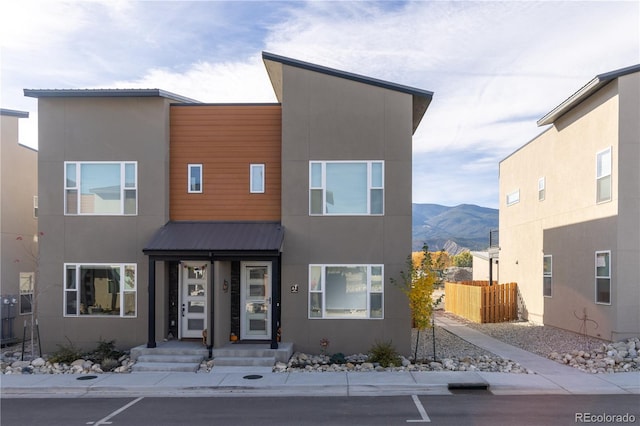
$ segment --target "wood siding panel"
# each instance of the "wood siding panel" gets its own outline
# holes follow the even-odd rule
[[[277,105],[221,105],[171,106],[170,189],[170,220],[281,220],[281,107]],[[203,193],[192,194],[187,191],[187,164],[203,164]],[[251,194],[249,186],[250,164],[265,164],[265,193]]]

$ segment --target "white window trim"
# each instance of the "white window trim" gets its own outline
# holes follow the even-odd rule
[[[612,295],[613,290],[611,270],[612,268],[612,258],[610,250],[595,251],[594,266],[594,273],[595,277],[594,282],[594,300],[596,304],[603,305],[611,305]],[[598,302],[598,289],[597,282],[599,278],[609,280],[609,302]],[[599,276],[597,271],[598,267],[597,263],[598,255],[603,253],[608,255],[609,265],[609,276]]]
[[[546,197],[546,182],[545,177],[540,177],[538,181],[538,200],[540,201],[544,201]]]
[[[596,173],[596,204],[606,203],[611,201],[613,197],[613,181],[612,179],[613,159],[612,146],[597,152],[596,155]],[[598,183],[601,179],[609,177],[609,198],[601,200],[598,200]],[[598,160],[602,154],[609,152],[609,173],[605,174],[599,175],[598,170]]]
[[[21,315],[31,315],[33,312],[33,306],[35,279],[35,272],[20,272],[19,275],[20,282],[19,295],[19,302],[18,313]],[[31,310],[27,312],[22,312],[22,296],[30,296],[30,302]],[[23,290],[21,285],[22,283],[23,276],[29,276],[30,280],[30,289],[27,291]]]
[[[516,190],[511,192],[506,195],[506,205],[509,206],[519,203],[520,199],[520,190],[518,189]]]
[[[64,161],[64,216],[136,216],[138,213],[138,201],[139,197],[138,184],[138,161]],[[81,173],[81,164],[119,164],[121,169],[120,178],[120,213],[81,213],[81,183],[80,179]],[[135,190],[136,195],[135,200],[135,213],[124,213],[125,199],[125,192]],[[67,202],[67,190],[75,190],[77,195],[76,204],[76,209],[77,213],[68,213]],[[134,186],[125,187],[126,177],[126,164],[133,164],[135,168],[135,175]],[[67,186],[67,164],[74,164],[76,176],[74,178],[76,186],[72,187]]]
[[[38,218],[38,204],[39,200],[38,199],[38,195],[34,195],[33,198],[33,218]]]
[[[80,318],[137,318],[139,308],[137,304],[138,298],[138,290],[137,286],[138,272],[136,263],[64,263],[63,276],[63,317]],[[134,285],[133,290],[125,290],[125,285],[120,285],[120,289],[119,293],[120,299],[120,311],[119,315],[100,315],[80,314],[80,307],[81,294],[80,283],[80,269],[83,267],[95,267],[101,267],[107,266],[120,268],[120,276],[125,277],[125,267],[133,267],[135,276]],[[126,315],[124,311],[124,297],[125,293],[133,293],[135,296],[135,315]],[[77,314],[67,314],[67,293],[76,292]],[[70,266],[75,268],[75,275],[76,289],[67,289],[67,270]]]
[[[250,193],[265,193],[265,164],[253,163],[255,164],[250,164]],[[253,185],[254,179],[254,169],[256,168],[261,169],[262,174],[261,175],[262,177],[260,185],[260,188],[256,189]]]
[[[315,320],[320,320],[327,319],[331,320],[336,319],[363,320],[380,320],[384,319],[384,291],[385,287],[384,282],[384,265],[380,264],[310,264],[308,270],[308,281],[311,277],[311,271],[313,267],[321,267],[321,276],[323,279],[322,286],[320,291],[312,291],[310,283],[309,284],[307,313],[308,319]],[[366,317],[338,316],[326,316],[326,267],[367,267],[367,300]],[[372,291],[371,288],[371,269],[374,267],[380,267],[382,272],[382,291]],[[312,317],[310,313],[311,303],[311,294],[321,294],[322,306],[322,315],[319,317]],[[379,317],[371,317],[371,294],[381,294],[382,315]]]
[[[553,256],[551,255],[544,255],[543,258],[543,297],[552,298],[553,294]],[[550,294],[546,295],[545,293],[544,295],[544,279],[547,278],[551,278]],[[550,260],[550,265],[551,267],[549,272],[548,273],[544,271],[544,260],[547,258],[551,259]]]
[[[202,180],[202,164],[188,164],[187,167],[187,192],[190,194],[202,194],[203,186],[204,186]],[[196,168],[199,169],[198,178],[199,180],[200,178],[200,188],[199,190],[191,189],[191,170]]]
[[[385,162],[382,160],[372,160],[368,161],[362,160],[337,160],[315,161],[309,161],[309,216],[384,216],[385,208],[385,198],[386,194],[385,187]],[[349,164],[367,164],[367,213],[326,213],[326,197],[327,193],[326,188],[326,164],[336,164],[338,163]],[[371,213],[371,191],[375,189],[382,190],[382,213]],[[312,189],[318,190],[322,190],[322,203],[323,213],[311,213],[312,193]],[[312,164],[321,164],[321,187],[315,187],[311,185],[312,179]],[[381,164],[382,182],[382,186],[374,186],[372,180],[372,164]]]

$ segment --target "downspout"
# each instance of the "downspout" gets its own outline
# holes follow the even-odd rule
[[[156,348],[155,333],[155,317],[156,313],[155,298],[156,287],[155,266],[155,259],[151,256],[149,256],[148,287],[148,305],[149,303],[148,312],[148,339],[147,348]]]
[[[208,330],[207,335],[207,341],[208,355],[210,360],[212,357],[212,353],[214,338],[214,333],[215,333],[213,325],[214,319],[214,311],[215,291],[214,287],[215,283],[214,279],[215,275],[214,261],[212,253],[209,253],[209,258],[211,269],[209,277],[210,295],[210,312],[207,327]]]

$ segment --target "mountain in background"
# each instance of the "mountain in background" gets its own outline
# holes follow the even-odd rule
[[[428,244],[430,251],[446,250],[451,255],[458,254],[466,249],[474,251],[487,249],[489,245],[489,236],[490,230],[498,230],[498,210],[474,205],[462,204],[454,207],[450,207],[434,204],[414,204],[412,206],[413,213],[412,234],[413,243],[412,247],[413,251],[420,251],[424,243]]]

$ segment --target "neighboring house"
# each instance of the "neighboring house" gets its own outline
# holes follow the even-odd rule
[[[614,341],[640,333],[640,64],[598,76],[537,122],[539,126],[552,125],[548,129],[505,159],[500,164],[500,282],[517,282],[522,299],[524,316],[533,321]]]
[[[68,339],[79,346],[92,346],[99,340],[115,339],[118,346],[154,345],[166,338],[201,339],[205,329],[208,346],[216,348],[228,343],[232,334],[242,341],[269,342],[275,348],[280,340],[294,343],[297,350],[319,352],[322,338],[330,340],[331,351],[348,353],[368,350],[376,341],[391,341],[403,354],[410,351],[410,315],[406,296],[389,281],[398,277],[411,251],[412,136],[430,103],[433,93],[264,53],[262,57],[278,100],[277,104],[205,104],[155,89],[121,90],[26,90],[24,95],[39,98],[40,154],[40,229],[50,236],[41,242],[41,281],[55,289],[40,309],[42,341],[48,349]]]
[[[490,257],[490,251],[471,251],[472,259],[472,276],[474,281],[487,281],[500,282],[498,263],[498,259],[494,256]],[[493,270],[491,274],[489,269],[490,259],[492,260],[492,264]]]
[[[2,343],[8,343],[22,337],[24,315],[29,315],[32,311],[32,302],[36,268],[37,244],[37,210],[38,206],[37,189],[37,151],[19,143],[19,119],[29,118],[28,112],[5,109],[0,109],[0,248],[0,299],[2,315]]]

